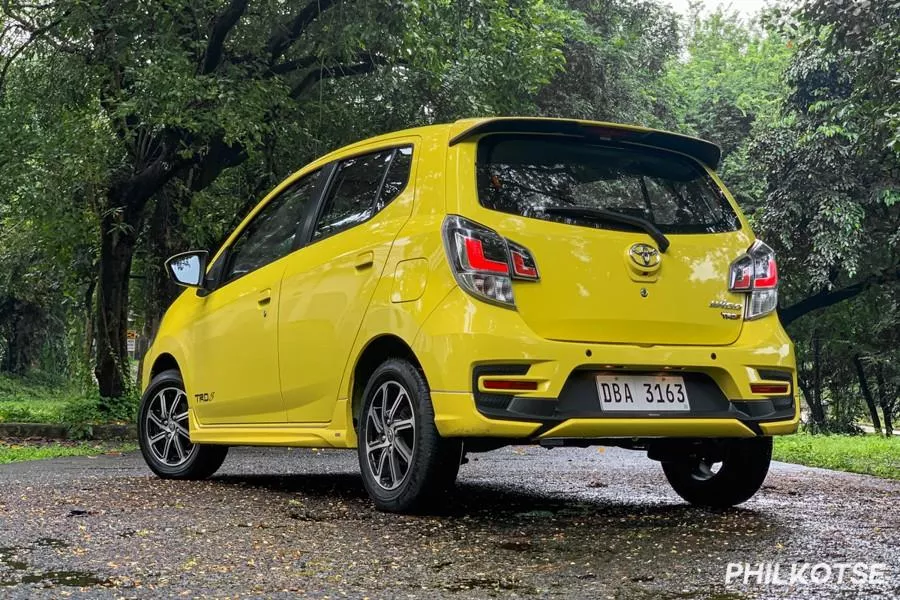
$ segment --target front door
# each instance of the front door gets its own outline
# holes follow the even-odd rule
[[[213,268],[220,280],[203,300],[200,310],[202,314],[193,329],[194,366],[191,380],[196,414],[201,424],[248,424],[285,422],[286,418],[280,387],[277,331],[282,277],[291,252],[295,251],[300,224],[313,205],[318,183],[318,171],[293,183],[264,203],[218,259],[226,262]]]

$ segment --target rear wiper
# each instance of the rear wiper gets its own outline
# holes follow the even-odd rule
[[[575,206],[565,207],[556,206],[543,208],[544,212],[551,215],[566,217],[573,217],[604,221],[616,222],[631,225],[641,229],[648,233],[658,245],[660,252],[665,253],[670,244],[669,239],[652,223],[645,219],[600,208],[582,207]]]

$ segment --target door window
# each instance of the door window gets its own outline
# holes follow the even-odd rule
[[[385,150],[345,160],[339,164],[325,201],[321,215],[314,230],[313,239],[319,239],[352,227],[369,219],[382,209],[404,189],[409,177],[412,155],[412,147]]]
[[[265,205],[244,229],[232,245],[229,255],[229,263],[223,282],[228,282],[274,261],[290,253],[293,249],[303,215],[312,205],[319,176],[318,170],[296,182]]]

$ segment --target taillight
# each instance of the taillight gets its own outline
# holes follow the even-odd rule
[[[777,306],[778,299],[777,294],[778,274],[774,251],[766,244],[757,239],[746,253],[732,263],[729,276],[729,290],[736,292],[750,293],[745,312],[745,318],[749,320],[761,317],[774,311]]]
[[[539,280],[539,275],[535,261],[533,257],[529,251],[523,247],[506,239],[511,260],[512,274],[512,278],[517,279],[535,281]]]
[[[504,238],[489,228],[459,216],[451,215],[444,220],[443,235],[447,253],[453,273],[462,288],[478,298],[509,307],[515,306],[512,288],[512,279],[538,281],[539,275],[534,258],[527,249]]]

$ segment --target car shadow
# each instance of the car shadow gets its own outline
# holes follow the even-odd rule
[[[552,521],[557,525],[566,523],[605,522],[632,529],[682,527],[687,522],[704,522],[707,527],[738,528],[742,531],[773,528],[772,515],[753,508],[737,507],[726,509],[709,509],[691,506],[673,496],[671,501],[660,501],[658,497],[642,498],[637,492],[632,496],[610,496],[572,492],[549,492],[536,490],[514,484],[460,481],[453,490],[439,497],[432,508],[421,516],[463,518],[473,524],[483,522],[492,524]],[[384,514],[375,510],[368,498],[360,474],[345,472],[278,475],[252,474],[227,474],[214,477],[211,481],[223,486],[262,490],[293,496],[297,495],[309,500],[303,503],[306,516],[315,521],[316,504],[330,506],[337,501],[351,504],[354,510],[345,511],[346,518],[356,520]]]

